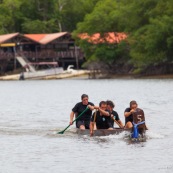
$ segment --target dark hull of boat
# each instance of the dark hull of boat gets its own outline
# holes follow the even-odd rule
[[[110,135],[117,134],[124,132],[129,132],[133,131],[130,129],[126,129],[116,128],[112,130],[104,129],[94,130],[93,135],[94,136],[106,136]],[[80,135],[90,135],[90,130],[86,129],[86,130],[77,129],[77,134]]]

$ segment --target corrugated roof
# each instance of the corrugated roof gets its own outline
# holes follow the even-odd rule
[[[105,33],[104,36],[101,37],[100,33],[96,33],[92,35],[91,36],[86,33],[81,34],[78,36],[82,39],[87,39],[88,41],[89,42],[94,44],[105,43],[106,43],[106,42],[111,44],[118,43],[123,40],[127,38],[127,34],[123,33],[111,32],[107,33]]]
[[[67,34],[69,32],[58,32],[60,33],[45,34],[24,34],[24,37],[28,38],[32,40],[41,44],[46,44],[54,40]]]
[[[11,33],[13,34],[8,34],[0,35],[0,44],[5,42],[9,40],[18,35],[20,34],[18,33]]]

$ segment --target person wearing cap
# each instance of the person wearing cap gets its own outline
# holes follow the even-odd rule
[[[113,128],[114,126],[114,122],[116,122],[120,128],[124,128],[124,126],[122,122],[119,117],[118,113],[117,112],[113,110],[115,106],[116,105],[112,102],[114,101],[108,100],[107,101],[107,110],[110,112],[111,116],[111,123]]]
[[[91,114],[92,116],[92,110],[94,110],[94,105],[93,103],[88,101],[89,98],[87,94],[82,94],[81,98],[81,102],[78,103],[74,106],[70,115],[70,125],[74,124],[73,123],[73,119],[75,114],[76,116],[76,117],[82,113],[87,107],[89,108],[85,113],[76,120],[76,128],[83,129],[89,129]]]
[[[133,115],[132,115],[134,111],[135,113],[136,108],[137,110],[138,105],[136,101],[134,100],[133,99],[130,103],[130,107],[126,108],[124,112],[125,120],[125,128],[132,128],[133,126],[132,121],[133,123]]]

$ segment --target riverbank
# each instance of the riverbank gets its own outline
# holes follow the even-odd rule
[[[141,75],[137,74],[139,75],[135,74],[112,74],[96,73],[92,73],[90,76],[90,78],[95,79],[173,79],[173,74],[169,74],[157,75],[143,75],[139,74]]]
[[[173,79],[173,74],[161,75],[130,75],[126,74],[128,75],[108,75],[105,77],[102,78],[115,79],[120,79],[118,78],[127,79]]]
[[[75,78],[88,79],[86,78],[93,79],[173,79],[173,74],[161,75],[133,75],[125,74],[127,75],[117,74],[111,74],[107,75],[100,73],[96,73],[91,71],[85,70],[75,70],[75,71],[67,73],[65,73],[54,75],[45,76],[41,78],[39,78],[41,80],[45,80],[62,79],[71,78]],[[4,81],[13,80],[19,80],[20,76],[20,74],[12,74],[8,75],[8,74],[4,76],[0,76],[0,80]],[[38,78],[32,78],[31,81],[32,79],[36,79]]]

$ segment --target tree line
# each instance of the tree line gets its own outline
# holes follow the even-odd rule
[[[74,37],[77,41],[77,44],[82,48],[86,55],[87,63],[84,65],[93,64],[98,65],[98,68],[105,69],[110,71],[123,73],[123,69],[127,72],[131,71],[134,73],[141,73],[146,71],[150,67],[152,72],[152,67],[163,66],[168,64],[172,64],[173,60],[173,9],[173,1],[171,0],[163,1],[165,0],[27,0],[0,0],[0,34],[16,32],[25,33],[48,33],[64,31],[72,32]],[[108,32],[123,32],[129,35],[127,39],[118,44],[111,44],[105,43],[94,45],[84,40],[79,39],[78,35],[81,33],[87,33],[91,35],[95,33],[99,33],[103,35]],[[171,69],[166,69],[164,73],[172,73]]]

